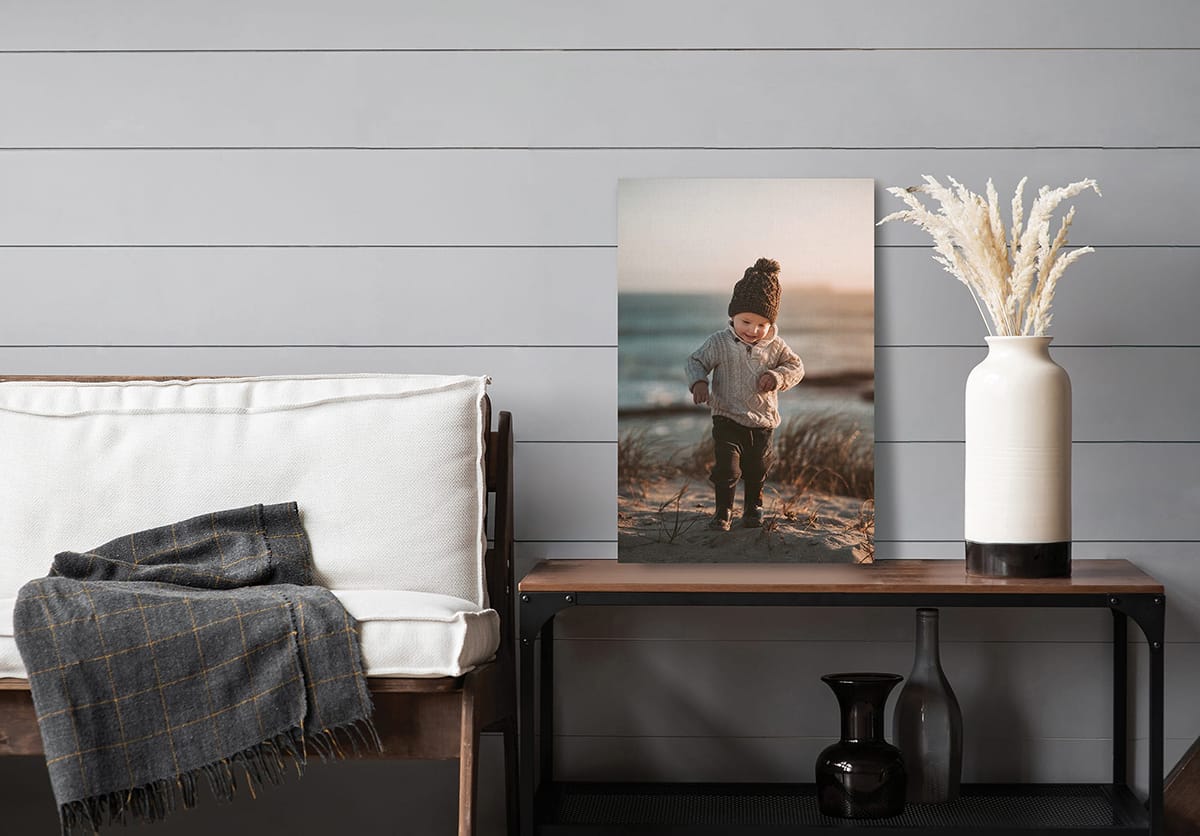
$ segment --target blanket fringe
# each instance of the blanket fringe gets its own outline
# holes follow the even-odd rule
[[[322,761],[347,757],[338,736],[349,742],[354,755],[382,751],[382,744],[371,718],[365,718],[344,725],[315,732],[307,732],[301,727],[292,728],[232,756],[194,769],[174,777],[157,780],[136,788],[110,792],[60,805],[60,819],[63,836],[79,828],[88,828],[95,834],[102,825],[128,824],[130,819],[151,822],[159,821],[181,807],[187,809],[195,806],[197,799],[197,781],[200,776],[206,777],[211,791],[218,801],[231,802],[238,788],[238,771],[244,772],[247,789],[253,798],[265,784],[280,784],[288,770],[287,760],[292,760],[298,775],[303,775],[309,749],[317,752]]]

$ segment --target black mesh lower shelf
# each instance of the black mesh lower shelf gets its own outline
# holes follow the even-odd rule
[[[902,815],[885,819],[847,821],[823,816],[818,810],[813,784],[605,784],[559,783],[545,788],[539,799],[539,829],[543,832],[581,828],[601,832],[737,832],[729,828],[796,832],[796,828],[813,829],[860,827],[877,831],[899,830],[910,833],[988,830],[1037,832],[1041,831],[1149,833],[1147,814],[1125,787],[1090,784],[966,785],[959,800],[941,805],[908,805]]]

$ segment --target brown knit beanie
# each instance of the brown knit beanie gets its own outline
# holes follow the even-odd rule
[[[736,283],[728,309],[728,315],[732,317],[739,313],[748,312],[758,314],[773,323],[777,321],[781,292],[779,280],[780,266],[778,262],[770,259],[759,258],[753,266],[746,269],[743,278]]]

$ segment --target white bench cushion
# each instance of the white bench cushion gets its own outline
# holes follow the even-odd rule
[[[89,383],[46,381],[0,383],[0,598],[14,597],[21,584],[45,575],[56,552],[91,548],[122,535],[217,510],[296,500],[312,544],[316,582],[332,589],[394,589],[438,594],[465,600],[477,611],[487,606],[483,574],[485,485],[482,404],[487,377],[372,374]]]
[[[332,590],[351,614],[359,621],[362,653],[367,676],[408,676],[417,677],[460,676],[493,657],[499,645],[499,615],[492,609],[480,609],[468,601],[444,595],[387,590]],[[25,678],[26,672],[18,653],[13,633],[13,611],[16,599],[0,599],[0,677]]]
[[[444,595],[386,590],[333,590],[351,615],[359,621],[363,658],[368,676],[459,676],[493,657],[499,647],[500,635],[499,615],[493,609],[481,610],[469,601]]]
[[[15,598],[0,599],[0,678],[9,677],[26,678],[26,670],[20,657],[14,637],[13,618],[15,603]]]

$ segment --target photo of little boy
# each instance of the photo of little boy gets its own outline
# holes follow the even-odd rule
[[[760,257],[736,284],[728,309],[730,326],[711,335],[687,360],[687,371],[695,404],[707,404],[712,412],[715,461],[710,477],[715,489],[716,508],[708,528],[729,531],[738,480],[744,478],[744,502],[741,525],[748,528],[761,527],[762,488],[773,460],[772,435],[781,422],[778,410],[778,392],[789,389],[801,381],[804,373],[803,362],[779,335],[776,325],[780,296],[779,263]]]
[[[618,204],[618,560],[630,562],[870,562],[874,552],[874,220],[872,180],[621,180]]]

